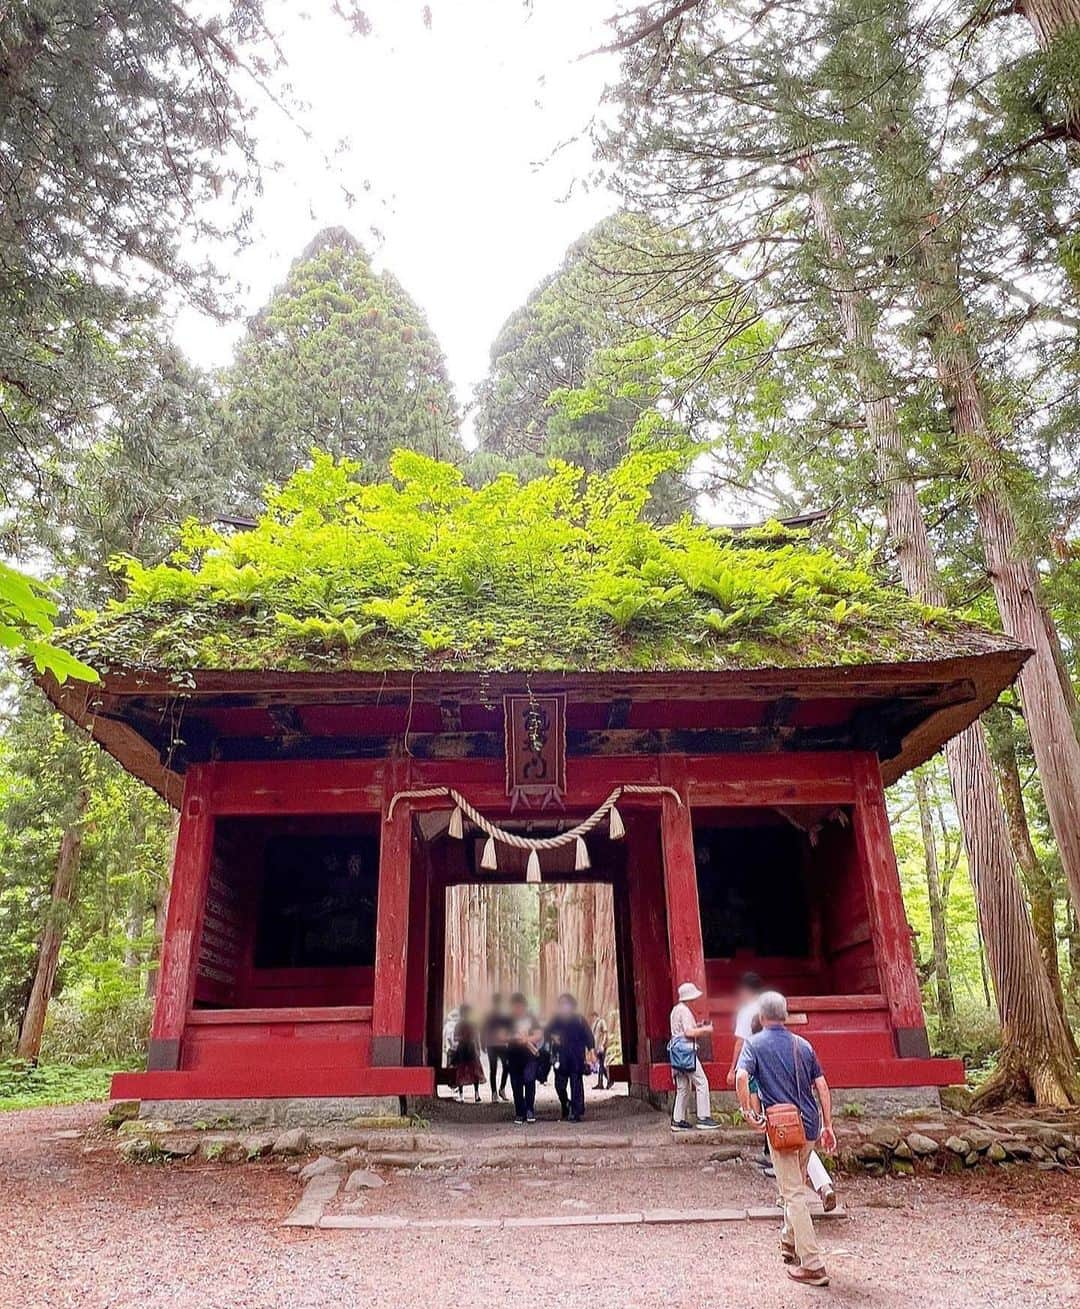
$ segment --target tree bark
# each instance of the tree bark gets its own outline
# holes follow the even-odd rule
[[[81,856],[85,816],[89,801],[89,788],[82,785],[77,793],[74,816],[61,839],[51,894],[51,902],[42,931],[33,982],[20,1030],[17,1048],[18,1057],[34,1061],[38,1058],[49,1003],[52,997],[60,954],[65,934]]]
[[[990,743],[1013,846],[1022,875],[1031,909],[1032,923],[1058,1008],[1067,1031],[1072,1039],[1062,988],[1056,920],[1056,899],[1052,882],[1037,854],[1032,841],[1023,798],[1023,792],[1016,755],[1015,732],[1007,713],[999,710],[990,719]],[[1074,1038],[1072,1044],[1075,1056],[1076,1046]]]
[[[949,1049],[955,1050],[958,1044],[955,1005],[948,953],[944,896],[942,890],[937,846],[929,802],[926,779],[920,772],[913,777],[925,855],[925,867],[931,923],[933,958],[939,1020],[939,1040]]]
[[[1080,49],[1080,0],[1020,0],[1019,9],[1030,22],[1040,46],[1044,51],[1053,54],[1055,45],[1064,48],[1059,56],[1063,64],[1069,62],[1075,65],[1075,55],[1070,62],[1066,51]],[[1054,79],[1055,88],[1065,101],[1065,123],[1069,136],[1075,141],[1080,142],[1080,96],[1075,79],[1075,66],[1072,79],[1059,73]]]
[[[1035,563],[1021,547],[1019,531],[1002,476],[1003,461],[991,428],[977,350],[972,339],[954,253],[924,225],[917,247],[921,268],[919,297],[931,320],[931,346],[943,398],[972,493],[983,552],[1005,632],[1033,652],[1019,674],[1018,689],[1052,827],[1075,908],[1080,909],[1080,743],[1073,722],[1070,702],[1063,690],[1055,647],[1048,633],[1049,620]]]
[[[985,1086],[985,1101],[1016,1094],[1033,1097],[1039,1104],[1064,1105],[1080,1100],[1069,1036],[1059,1015],[1019,884],[1002,803],[997,791],[984,729],[978,722],[947,743],[945,751],[954,799],[961,827],[1002,1028],[1002,1043],[997,1069]],[[846,248],[818,176],[816,161],[810,156],[802,166],[813,182],[810,207],[818,233],[829,251],[835,278],[834,297],[851,367],[863,406],[882,484],[888,530],[895,546],[901,579],[908,593],[925,604],[944,608],[945,599],[915,483],[907,461],[895,405],[887,387],[888,373],[873,337],[874,307],[856,286]]]

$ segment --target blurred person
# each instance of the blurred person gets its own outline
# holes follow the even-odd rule
[[[471,1005],[461,1004],[459,1018],[454,1030],[454,1044],[451,1059],[458,1101],[463,1102],[465,1088],[471,1084],[474,1090],[474,1103],[480,1103],[480,1085],[485,1079],[480,1053],[480,1039],[477,1027],[473,1020]]]
[[[509,1077],[508,1050],[512,1029],[511,1018],[505,1007],[501,993],[495,993],[492,997],[491,1007],[482,1027],[482,1046],[488,1058],[491,1100],[508,1100],[506,1088]]]
[[[594,1011],[591,1020],[597,1079],[593,1089],[598,1090],[610,1089],[613,1081],[607,1068],[607,1054],[609,1042],[609,1028],[606,1019],[599,1013]]]
[[[583,1121],[585,1110],[584,1075],[594,1056],[592,1027],[578,1011],[576,998],[568,992],[558,997],[556,1015],[547,1028],[555,1072],[555,1087],[560,1103],[563,1120],[575,1123]]]
[[[812,1045],[786,1028],[788,1013],[786,998],[779,993],[766,991],[759,998],[759,1014],[762,1030],[748,1038],[741,1051],[736,1076],[736,1089],[743,1114],[767,1137],[784,1214],[779,1246],[789,1277],[803,1285],[827,1286],[829,1281],[807,1201],[806,1173],[810,1155],[818,1141],[827,1152],[835,1149],[830,1089]],[[801,1139],[780,1145],[778,1128],[768,1112],[773,1109],[786,1110],[802,1126]],[[753,1078],[760,1109],[755,1107],[750,1087]]]
[[[534,1015],[530,1012],[525,996],[519,992],[512,994],[510,1004],[511,1033],[507,1049],[507,1060],[515,1110],[515,1125],[535,1124],[535,1098],[539,1056],[543,1039],[543,1032]]]

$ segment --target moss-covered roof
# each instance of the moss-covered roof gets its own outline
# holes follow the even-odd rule
[[[392,464],[392,482],[361,484],[353,466],[320,455],[276,494],[255,529],[231,535],[192,525],[174,559],[153,569],[124,560],[127,596],[97,614],[83,614],[66,632],[65,645],[101,671],[150,668],[182,674],[202,670],[701,671],[929,661],[1015,648],[1008,639],[943,611],[929,610],[883,584],[865,567],[778,527],[737,535],[686,522],[660,528],[647,522],[649,485],[666,464],[664,455],[634,455],[610,475],[588,477],[565,465],[524,486],[509,476],[474,491],[452,466],[400,451]]]

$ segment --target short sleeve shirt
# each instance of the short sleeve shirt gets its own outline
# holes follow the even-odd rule
[[[672,1009],[670,1017],[670,1029],[672,1037],[685,1037],[689,1030],[698,1026],[697,1020],[688,1005],[680,1002]]]
[[[753,1034],[753,1021],[757,1017],[759,1009],[759,1000],[755,998],[742,1005],[737,1011],[734,1030],[734,1036],[745,1041],[749,1040]]]
[[[799,1109],[808,1141],[815,1141],[821,1132],[820,1114],[813,1087],[814,1080],[823,1075],[817,1055],[810,1043],[782,1027],[767,1027],[744,1043],[737,1066],[756,1081],[759,1096],[765,1109],[777,1103],[794,1103]]]

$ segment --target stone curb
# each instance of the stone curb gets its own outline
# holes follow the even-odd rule
[[[756,1209],[715,1209],[677,1210],[665,1209],[598,1214],[584,1214],[491,1218],[470,1217],[454,1218],[413,1219],[400,1215],[328,1215],[303,1225],[328,1230],[382,1231],[407,1229],[500,1230],[639,1225],[705,1224],[770,1218],[778,1223],[781,1216],[777,1207]],[[832,1213],[815,1215],[830,1220],[847,1218],[846,1210],[839,1206]]]

